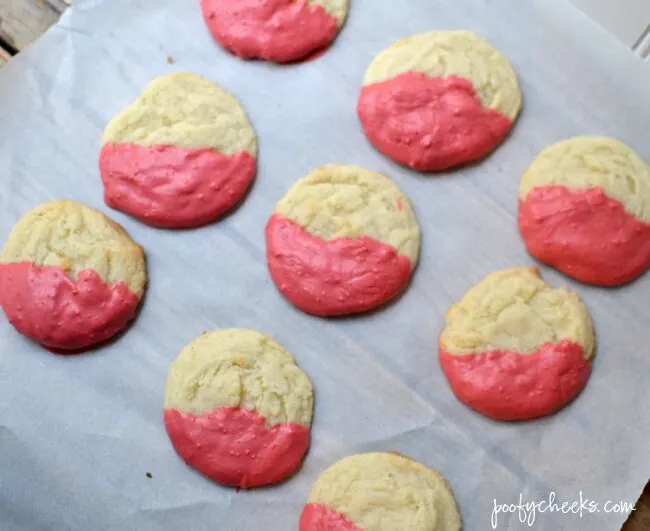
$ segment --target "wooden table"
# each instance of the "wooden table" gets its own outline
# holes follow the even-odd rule
[[[68,0],[0,0],[0,66],[7,62],[10,58],[36,39],[58,20],[59,16],[67,6]]]
[[[44,33],[49,27],[55,23],[68,4],[68,0],[0,0],[0,68],[16,54]],[[650,481],[646,487],[637,504],[636,509],[623,527],[622,531],[650,531]]]

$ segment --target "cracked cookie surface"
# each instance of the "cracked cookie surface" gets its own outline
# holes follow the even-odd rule
[[[512,268],[493,273],[469,290],[459,303],[452,306],[446,314],[446,325],[441,335],[441,344],[451,355],[459,355],[504,349],[510,350],[524,355],[534,353],[544,342],[557,343],[566,340],[579,344],[583,348],[585,359],[592,358],[594,347],[594,335],[591,320],[586,308],[577,294],[564,288],[553,288],[544,282],[535,268]]]
[[[305,373],[296,365],[292,356],[270,337],[251,330],[239,329],[229,329],[207,333],[197,338],[184,348],[170,369],[165,394],[165,408],[172,408],[199,415],[227,406],[238,407],[254,411],[263,416],[268,427],[287,422],[294,422],[310,427],[313,408],[313,393],[311,384]]]
[[[257,147],[255,134],[245,112],[235,97],[214,83],[202,77],[189,73],[175,73],[157,78],[150,82],[137,99],[108,123],[104,135],[104,143],[135,143],[143,146],[170,145],[186,148],[213,148],[225,155],[232,155],[245,150],[255,157]]]
[[[413,264],[417,263],[420,241],[420,230],[409,200],[389,178],[381,174],[357,166],[341,165],[329,165],[318,168],[297,182],[276,206],[275,212],[294,221],[303,227],[312,235],[329,241],[341,237],[355,238],[366,236],[395,248],[399,254],[406,256]]]
[[[0,259],[0,263],[7,263],[28,261],[38,266],[53,266],[61,268],[70,279],[76,280],[81,271],[91,269],[97,273],[105,283],[112,284],[123,282],[138,297],[142,296],[146,280],[146,272],[143,250],[125,232],[120,226],[101,213],[74,201],[60,200],[43,204],[24,215],[13,229],[3,249]]]
[[[469,31],[435,31],[407,37],[398,41],[377,56],[370,65],[364,77],[364,85],[378,83],[392,79],[403,73],[412,72],[420,72],[430,77],[442,77],[455,76],[471,81],[476,93],[484,107],[492,109],[514,120],[520,111],[522,102],[521,92],[516,75],[506,57],[495,49],[483,38]]]
[[[533,189],[546,186],[564,186],[570,189],[585,189],[598,187],[610,198],[621,202],[627,212],[642,221],[650,224],[650,166],[625,144],[611,138],[586,136],[564,140],[546,148],[538,155],[522,177],[520,187],[520,198],[524,200]]]
[[[312,488],[300,522],[300,531],[320,531],[324,529],[339,529],[347,531],[402,531],[406,529],[414,531],[460,531],[460,518],[454,497],[443,477],[434,470],[400,455],[377,452],[346,457],[333,465],[322,474]],[[323,524],[328,522],[332,527]]]

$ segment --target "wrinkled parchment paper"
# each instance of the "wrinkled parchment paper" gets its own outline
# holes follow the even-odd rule
[[[575,134],[603,134],[620,138],[650,161],[650,69],[612,37],[563,0],[411,0],[407,2],[353,0],[349,20],[333,48],[320,59],[289,67],[237,60],[214,44],[203,24],[197,0],[78,0],[46,36],[0,71],[0,235],[3,241],[18,218],[35,205],[53,198],[73,198],[110,214],[146,249],[151,285],[135,325],[115,343],[84,356],[55,356],[18,335],[4,319],[0,322],[0,528],[4,531],[150,530],[293,531],[312,483],[325,468],[344,455],[373,450],[399,451],[440,470],[452,485],[467,531],[490,529],[494,504],[547,500],[552,491],[559,501],[579,501],[579,495],[599,503],[599,512],[578,514],[537,513],[533,530],[616,530],[627,515],[604,512],[605,501],[636,501],[650,473],[649,384],[650,274],[628,287],[607,290],[581,286],[547,268],[542,269],[545,280],[577,289],[590,309],[598,332],[598,350],[590,383],[577,401],[553,417],[529,423],[496,423],[475,414],[455,401],[439,369],[434,348],[446,308],[489,271],[532,263],[519,238],[515,222],[519,176],[535,154],[548,144]],[[160,417],[167,369],[181,347],[203,331],[220,327],[252,327],[270,334],[293,353],[316,387],[312,448],[300,473],[281,486],[246,493],[218,487],[186,467],[170,446]],[[97,162],[103,127],[114,114],[132,101],[151,78],[181,69],[203,74],[236,94],[248,112],[260,139],[259,173],[252,192],[237,211],[217,224],[191,231],[155,230],[104,206]],[[263,227],[275,204],[294,181],[318,165],[332,162],[359,164],[389,174],[412,199],[423,230],[422,256],[411,287],[399,301],[372,315],[333,320],[308,317],[291,307],[275,290],[265,267]],[[521,78],[525,108],[509,140],[483,164],[439,176],[421,176],[393,164],[370,148],[358,125],[354,106],[363,75],[372,57],[399,37],[430,29],[466,28],[479,32],[508,56]],[[514,515],[500,515],[496,529],[529,529]]]

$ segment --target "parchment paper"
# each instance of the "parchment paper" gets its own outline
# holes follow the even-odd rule
[[[293,530],[312,483],[325,468],[344,455],[373,450],[399,451],[436,468],[447,477],[458,500],[465,530],[489,530],[494,504],[547,499],[553,490],[560,501],[577,501],[579,494],[600,504],[600,512],[582,515],[537,514],[534,530],[616,530],[627,515],[603,512],[606,500],[635,502],[650,473],[650,426],[647,413],[650,274],[626,288],[607,290],[581,286],[545,267],[544,279],[579,290],[592,314],[598,334],[598,350],[590,383],[577,401],[553,417],[529,423],[494,423],[461,406],[453,397],[439,369],[435,345],[446,308],[486,274],[500,268],[532,264],[518,235],[515,220],[519,177],[534,155],[548,144],[575,134],[606,134],[622,139],[650,161],[650,70],[616,40],[563,0],[411,0],[407,2],[353,0],[349,20],[332,50],[318,60],[287,67],[237,60],[214,45],[201,19],[198,0],[78,0],[46,36],[0,71],[0,235],[3,241],[21,214],[51,198],[73,198],[108,213],[146,248],[151,285],[135,325],[115,343],[84,356],[55,356],[18,335],[3,318],[0,324],[0,527],[3,531],[152,530]],[[220,488],[186,467],[170,446],[161,419],[164,382],[169,365],[183,345],[204,331],[220,327],[252,327],[270,334],[293,353],[316,387],[312,448],[300,473],[281,486],[249,492]],[[248,112],[260,139],[259,173],[254,188],[242,206],[226,219],[202,229],[176,232],[152,229],[104,206],[97,162],[105,122],[134,99],[150,78],[177,70],[189,70],[209,77],[237,95]],[[423,232],[422,256],[411,287],[399,301],[372,315],[331,321],[305,316],[283,300],[272,285],[265,265],[263,227],[275,204],[294,181],[318,165],[331,162],[354,163],[387,173],[412,198]],[[509,57],[520,77],[525,99],[524,111],[510,138],[492,157],[477,166],[438,176],[421,176],[393,164],[370,148],[360,129],[354,109],[363,74],[372,57],[399,37],[429,29],[467,28],[479,32]],[[500,515],[497,529],[528,529],[515,515]]]

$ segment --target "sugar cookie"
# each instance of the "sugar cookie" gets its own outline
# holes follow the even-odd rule
[[[219,44],[232,53],[246,59],[257,58],[280,63],[285,63],[300,60],[315,52],[326,48],[335,38],[346,19],[348,8],[348,0],[200,0],[204,19],[213,37]]]
[[[357,108],[358,114],[366,136],[377,149],[399,163],[420,171],[439,171],[481,159],[495,149],[506,137],[521,108],[521,93],[516,76],[507,59],[482,38],[468,31],[435,31],[405,38],[397,42],[376,57],[367,70]]]
[[[545,149],[534,161],[522,177],[520,189],[518,224],[529,253],[543,262],[584,283],[606,286],[617,286],[633,280],[650,268],[650,166],[628,147],[613,139],[598,137],[577,137],[560,142]]]
[[[293,357],[270,337],[251,330],[241,329],[226,329],[203,334],[184,348],[170,369],[165,391],[164,408],[164,422],[174,448],[187,464],[213,480],[225,485],[250,488],[276,483],[289,477],[300,465],[309,445],[313,405],[312,385],[302,370],[296,366]]]
[[[60,200],[40,205],[23,216],[13,229],[0,256],[0,303],[11,324],[22,334],[41,344],[55,349],[72,350],[82,349],[110,338],[123,329],[134,316],[143,294],[146,281],[146,270],[143,250],[130,239],[121,227],[101,213],[74,201]]]
[[[234,97],[210,81],[190,73],[175,73],[158,78],[151,82],[137,100],[114,118],[106,127],[100,158],[100,170],[105,192],[105,202],[111,207],[131,215],[153,226],[171,228],[195,227],[215,220],[235,206],[244,196],[255,175],[256,167],[256,137],[243,109]]]
[[[442,477],[434,470],[400,455],[385,453],[369,453],[347,457],[337,462],[323,473],[312,488],[308,501],[302,513],[299,526],[300,531],[325,531],[329,530],[354,531],[457,531],[461,529],[460,517],[453,494]]]
[[[267,261],[273,281],[285,297],[305,312],[320,316],[333,316],[363,312],[378,307],[400,294],[407,285],[418,257],[420,241],[420,230],[409,201],[391,180],[381,174],[355,166],[328,165],[317,169],[297,182],[278,204],[266,227]]]
[[[461,301],[450,308],[446,316],[446,325],[440,337],[439,350],[441,367],[456,397],[470,407],[487,416],[500,420],[519,420],[535,418],[554,413],[577,396],[586,384],[590,373],[595,344],[593,326],[587,310],[576,293],[570,292],[564,288],[554,289],[544,282],[535,268],[512,268],[492,273],[468,291]]]

